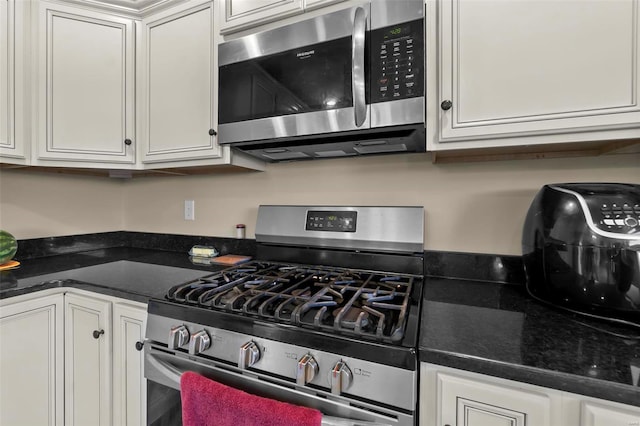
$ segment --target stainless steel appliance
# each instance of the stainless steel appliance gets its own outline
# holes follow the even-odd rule
[[[524,226],[522,244],[528,291],[535,297],[564,308],[599,317],[626,322],[640,326],[640,185],[608,183],[574,183],[545,185],[536,196],[528,212]]]
[[[279,28],[242,37],[219,45],[219,142],[268,161],[308,159],[395,152],[425,151],[424,42],[424,0],[373,0],[366,3]]]
[[[424,212],[422,207],[334,207],[260,206],[256,225],[257,253],[256,260],[214,273],[209,276],[176,285],[168,291],[165,300],[150,300],[145,347],[145,376],[148,380],[148,421],[150,425],[180,424],[179,378],[183,371],[190,370],[247,392],[320,410],[327,424],[379,424],[408,426],[416,424],[418,367],[416,350],[423,276],[423,246]]]

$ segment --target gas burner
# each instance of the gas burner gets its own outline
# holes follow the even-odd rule
[[[194,305],[331,332],[384,342],[398,342],[403,336],[412,284],[421,277],[408,275],[330,267],[282,264],[262,261],[252,261],[170,289],[165,297],[170,301]]]

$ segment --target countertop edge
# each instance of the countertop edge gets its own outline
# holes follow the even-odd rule
[[[75,280],[70,279],[50,280],[24,288],[20,288],[15,290],[9,289],[0,293],[0,301],[6,301],[20,296],[27,295],[46,290],[59,288],[60,289],[66,288],[83,290],[103,295],[146,304],[153,296],[132,292]]]
[[[455,353],[425,348],[418,348],[420,362],[448,367],[508,380],[539,386],[546,388],[594,398],[636,406],[640,406],[640,389],[622,384],[585,377],[561,372],[522,365],[517,365],[494,360]]]

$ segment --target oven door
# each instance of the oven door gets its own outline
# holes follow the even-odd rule
[[[297,390],[293,384],[277,378],[263,377],[254,372],[243,372],[237,368],[208,359],[203,362],[180,352],[172,353],[163,348],[156,348],[146,343],[145,348],[145,376],[147,380],[148,410],[147,415],[148,425],[158,426],[171,425],[181,425],[180,378],[183,372],[193,371],[224,384],[253,394],[319,410],[323,413],[323,425],[346,426],[372,426],[377,425],[414,426],[414,416],[403,412],[397,412],[386,407],[374,406],[361,401],[351,404],[347,398],[324,394],[320,391],[310,390],[306,391]]]
[[[369,18],[370,4],[366,4],[260,33],[219,44],[219,142],[223,144],[347,131],[369,128],[369,108],[365,101],[365,39]]]

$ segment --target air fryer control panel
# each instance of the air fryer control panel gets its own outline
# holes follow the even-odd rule
[[[640,232],[640,200],[627,198],[623,195],[607,196],[601,196],[593,195],[585,199],[589,208],[591,216],[595,226],[604,231],[631,234]]]

